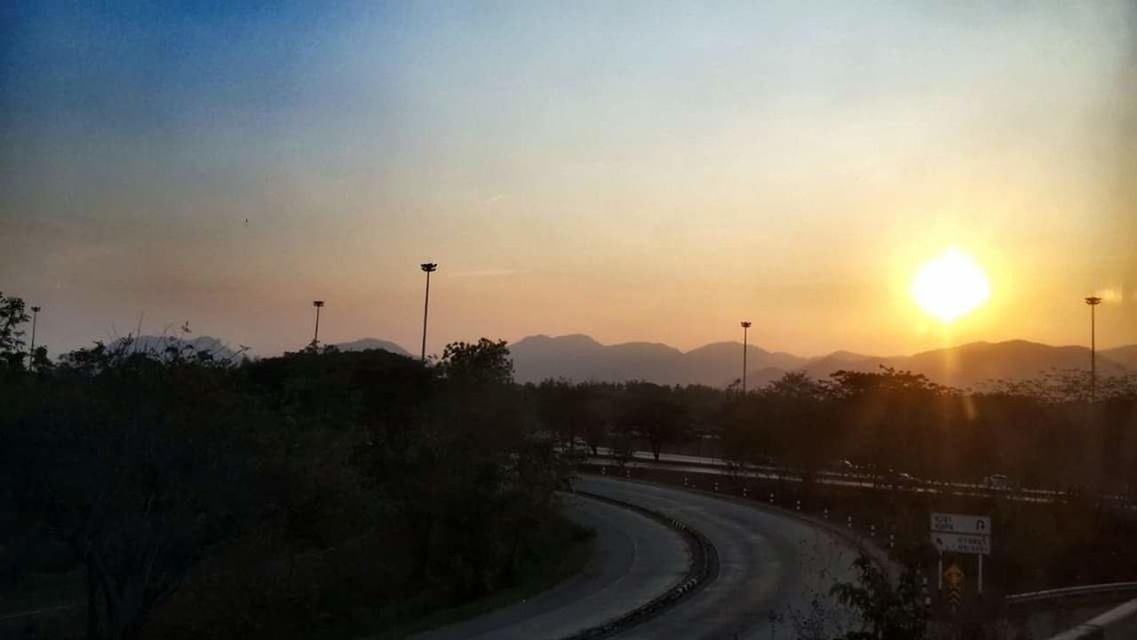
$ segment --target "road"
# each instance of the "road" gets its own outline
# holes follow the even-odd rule
[[[618,638],[752,639],[796,638],[808,636],[802,623],[829,621],[827,637],[833,637],[833,624],[848,624],[851,615],[827,595],[834,582],[854,580],[851,566],[857,552],[843,539],[786,514],[760,509],[750,505],[656,485],[586,476],[576,484],[579,489],[646,507],[681,520],[702,532],[719,551],[719,574],[716,581],[657,617],[619,634]]]
[[[575,521],[596,531],[593,557],[580,574],[549,590],[529,599],[476,618],[415,636],[421,640],[495,639],[504,640],[533,640],[562,638],[582,630],[603,624],[644,604],[678,584],[686,573],[689,563],[689,554],[685,543],[677,532],[634,511],[578,496],[567,497],[566,514]]]
[[[854,580],[851,565],[857,553],[845,539],[782,512],[768,511],[751,505],[652,484],[583,475],[575,488],[647,508],[682,521],[701,532],[716,548],[719,561],[718,578],[660,614],[615,636],[622,639],[672,638],[743,639],[766,640],[807,637],[805,624],[821,624],[824,637],[833,637],[834,625],[848,623],[851,615],[827,595],[835,582]],[[536,597],[477,618],[416,636],[421,640],[561,638],[614,619],[678,584],[689,563],[687,547],[677,533],[635,512],[579,496],[569,500],[569,516],[597,531],[597,554],[582,574]]]

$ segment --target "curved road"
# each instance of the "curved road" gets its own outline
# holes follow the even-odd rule
[[[820,637],[832,637],[836,625],[848,623],[851,615],[827,595],[834,582],[854,580],[852,564],[858,553],[845,540],[791,516],[741,503],[657,485],[586,476],[577,483],[579,489],[646,507],[683,521],[699,531],[718,549],[719,573],[717,580],[659,616],[619,634],[618,638],[685,638],[744,639],[798,638],[811,635],[805,625],[822,625]]]
[[[677,532],[634,511],[580,496],[567,497],[566,516],[596,532],[593,557],[579,574],[555,587],[529,599],[472,619],[415,636],[420,640],[456,640],[460,639],[531,640],[563,638],[577,632],[606,623],[650,601],[675,586],[683,579],[689,565],[689,555],[685,542]]]
[[[833,637],[851,615],[827,595],[834,582],[853,580],[852,563],[858,554],[845,539],[784,513],[762,509],[753,505],[652,484],[583,475],[576,484],[578,489],[650,509],[682,521],[701,532],[718,550],[719,570],[717,579],[652,618],[613,637],[624,639],[672,638],[695,639],[787,639],[803,637]],[[582,497],[569,499],[569,516],[597,531],[596,554],[581,574],[538,596],[475,619],[416,636],[422,640],[561,638],[612,620],[670,589],[681,580],[689,562],[687,547],[677,533],[633,511]]]

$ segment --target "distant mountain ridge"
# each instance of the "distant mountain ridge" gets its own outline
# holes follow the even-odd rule
[[[700,384],[724,388],[741,378],[742,350],[741,342],[716,342],[685,352],[662,343],[636,342],[605,345],[582,333],[553,337],[545,335],[529,336],[509,345],[515,369],[515,378],[520,382],[539,382],[548,378],[578,381],[618,382],[638,380],[670,385]],[[877,371],[883,366],[923,374],[935,382],[961,388],[976,387],[995,380],[1020,380],[1039,376],[1051,370],[1089,369],[1089,348],[1078,346],[1052,346],[1018,339],[999,343],[977,342],[901,356],[877,356],[841,351],[818,357],[808,358],[749,345],[747,353],[748,385],[754,389],[792,372],[801,372],[815,379],[825,379],[838,370]],[[216,360],[237,357],[238,351],[216,337],[142,336],[132,340],[132,349],[162,353],[169,345],[188,345],[196,351],[210,352]],[[1137,344],[1097,351],[1097,368],[1099,375],[1137,374]],[[412,354],[394,342],[373,338],[365,338],[333,345],[343,352],[379,349],[412,358]],[[120,346],[127,339],[118,339],[108,346]]]
[[[859,360],[829,361],[827,357],[813,362],[804,369],[805,374],[817,379],[826,377],[840,369],[860,371],[876,371],[882,366],[919,373],[938,383],[956,387],[974,387],[997,380],[1020,380],[1039,376],[1051,370],[1089,370],[1090,353],[1088,348],[1077,346],[1053,346],[1021,340],[1012,340],[998,343],[976,342],[948,348],[927,351],[908,356],[880,357],[866,356]],[[1137,372],[1137,368],[1128,368],[1111,359],[1102,351],[1097,356],[1097,372],[1102,377]]]
[[[641,380],[663,384],[701,384],[718,387],[726,386],[741,378],[742,344],[738,342],[712,343],[685,353],[666,344],[642,342],[603,345],[587,335],[574,334],[557,337],[542,335],[530,336],[509,345],[518,382],[534,382],[554,378],[582,381],[614,382]],[[751,344],[747,350],[748,385],[755,388],[791,372],[802,372],[815,379],[825,379],[837,370],[876,371],[882,366],[919,373],[938,383],[959,387],[972,387],[996,380],[1015,380],[1036,377],[1053,369],[1089,369],[1089,348],[1077,346],[1053,346],[1020,340],[996,343],[978,342],[904,356],[883,357],[840,351],[820,357],[806,358],[782,352],[771,352]],[[1098,351],[1097,365],[1099,376],[1137,373],[1137,345]]]
[[[561,378],[580,381],[590,380],[611,382],[630,380],[643,380],[665,384],[706,384],[724,387],[740,376],[739,367],[742,355],[742,343],[713,343],[685,353],[673,347],[661,343],[638,342],[603,345],[588,336],[576,334],[558,337],[542,335],[531,336],[509,345],[518,381],[533,382],[551,378]],[[748,360],[754,370],[773,368],[781,369],[804,364],[805,360],[785,353],[771,353],[755,346],[749,346]]]
[[[350,352],[355,351],[376,350],[374,349],[382,350],[409,357],[411,354],[399,345],[393,342],[372,338],[363,338],[351,342],[339,343],[332,345],[341,351]]]
[[[1103,355],[1108,359],[1121,365],[1132,371],[1137,371],[1137,345],[1130,345],[1116,348],[1103,350],[1099,350],[1099,355]]]

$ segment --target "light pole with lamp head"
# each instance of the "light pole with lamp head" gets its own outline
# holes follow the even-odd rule
[[[29,360],[29,366],[33,365],[35,360],[35,354],[36,334],[38,315],[42,307],[38,306],[32,306],[31,309],[33,313],[33,323],[30,343]]]
[[[427,334],[427,325],[429,305],[429,296],[430,274],[436,271],[438,264],[429,262],[420,264],[421,269],[426,273],[426,287],[424,307],[423,331],[422,338],[421,359],[425,361],[426,342]]]
[[[741,388],[743,395],[745,395],[747,386],[747,362],[748,340],[748,330],[753,324],[749,321],[742,321],[741,326],[744,331],[743,365]]]
[[[1095,308],[1102,302],[1102,298],[1097,296],[1090,296],[1085,298],[1085,303],[1091,307],[1091,367],[1090,390],[1090,396],[1091,404],[1095,402],[1096,388],[1096,327]]]
[[[319,327],[320,309],[325,306],[325,302],[322,300],[314,300],[312,305],[316,308],[315,321],[315,326],[314,337],[312,343],[313,348],[318,346],[318,335]]]

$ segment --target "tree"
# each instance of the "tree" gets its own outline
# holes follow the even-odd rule
[[[802,373],[788,373],[768,386],[760,392],[764,408],[765,419],[777,426],[778,440],[785,449],[779,457],[800,471],[807,488],[812,488],[818,471],[833,457],[836,435],[829,414],[831,399],[829,387],[813,380]]]
[[[405,532],[406,547],[413,560],[412,587],[442,590],[457,604],[509,583],[541,527],[555,515],[556,493],[570,473],[553,448],[554,439],[529,429],[523,394],[512,382],[512,366],[504,343],[483,339],[474,344],[458,343],[448,344],[439,363],[421,383],[432,388],[419,412],[405,412],[370,424],[368,437],[358,451],[358,462],[392,522]]]
[[[923,594],[919,571],[914,564],[906,566],[901,573],[898,584],[894,587],[886,573],[867,556],[863,554],[853,563],[858,575],[857,583],[838,583],[832,587],[831,592],[841,603],[854,609],[859,613],[860,629],[846,632],[839,640],[919,640],[925,637],[927,622],[927,611],[923,601]]]
[[[575,445],[575,438],[582,422],[579,416],[579,407],[577,399],[576,387],[566,380],[547,380],[542,382],[533,390],[536,396],[538,416],[544,426],[568,444],[570,451]]]
[[[944,433],[954,415],[954,406],[958,406],[949,390],[931,382],[923,375],[881,367],[880,372],[838,371],[832,375],[828,387],[833,399],[833,409],[841,418],[845,448],[848,454],[873,466],[875,482],[887,478],[889,468],[906,468],[926,469],[938,466],[938,459],[942,452],[939,438],[931,435]]]
[[[52,376],[24,389],[27,395],[14,415],[9,414],[0,449],[0,477],[28,518],[40,521],[71,548],[88,571],[89,638],[131,639],[138,637],[149,613],[173,594],[206,551],[241,527],[251,510],[251,459],[241,442],[242,429],[250,421],[226,371],[179,360],[162,362],[141,354],[128,355],[99,348],[95,353],[77,354]]]
[[[602,405],[603,399],[593,386],[585,384],[574,385],[565,380],[547,380],[533,388],[537,401],[537,411],[542,423],[574,448],[577,438],[583,438],[595,455],[598,447],[606,437],[605,418]]]
[[[6,297],[0,291],[0,367],[5,367],[11,369],[21,369],[23,365],[24,354],[23,349],[24,343],[23,338],[24,332],[20,327],[31,318],[26,311],[25,302],[19,297]]]
[[[769,400],[760,394],[749,393],[745,396],[735,395],[720,408],[717,421],[721,426],[722,455],[736,477],[744,473],[747,468],[764,462],[775,439],[770,431],[767,406]]]
[[[617,465],[622,468],[633,460],[636,449],[636,440],[630,428],[619,424],[613,431],[610,438],[611,450],[612,456]]]
[[[649,383],[628,383],[624,389],[624,403],[621,414],[621,426],[627,430],[634,430],[647,439],[655,460],[658,461],[663,447],[667,444],[678,442],[688,433],[689,421],[688,407],[677,400],[672,389]]]
[[[492,384],[511,384],[513,380],[513,364],[507,346],[507,342],[503,340],[495,341],[482,337],[477,343],[456,342],[446,345],[438,367],[446,379],[467,384],[479,385]]]

